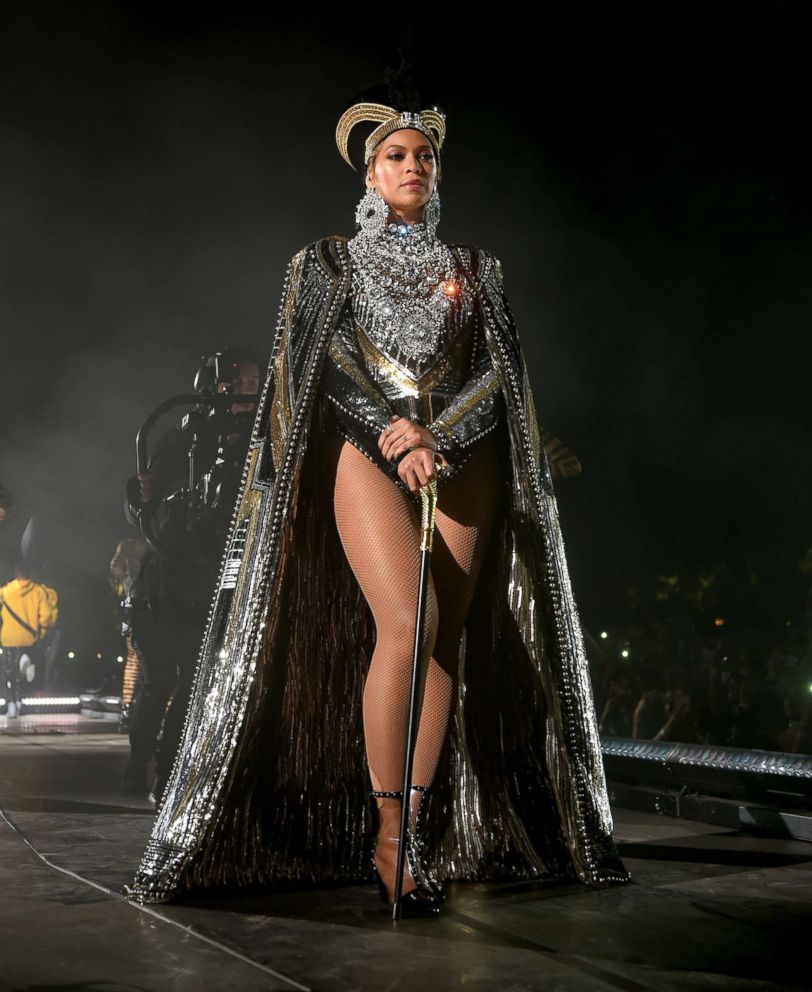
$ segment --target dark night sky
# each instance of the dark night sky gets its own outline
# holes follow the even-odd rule
[[[540,419],[581,457],[583,474],[556,487],[575,589],[587,627],[619,616],[622,581],[722,560],[754,562],[768,597],[786,589],[788,616],[801,609],[796,565],[809,544],[809,332],[812,303],[808,137],[810,16],[805,3],[752,6],[669,4],[543,14],[532,28],[512,12],[501,21],[425,5],[425,90],[448,113],[440,236],[480,244],[499,255],[531,374]],[[286,261],[304,244],[327,233],[351,233],[362,181],[340,158],[333,139],[337,117],[352,94],[380,79],[406,21],[382,5],[345,7],[346,16],[273,15],[260,6],[228,5],[217,17],[190,7],[107,4],[4,4],[0,18],[0,172],[2,353],[0,473],[22,512],[34,504],[58,521],[61,551],[82,584],[103,575],[116,540],[126,532],[121,509],[125,479],[133,470],[133,434],[140,421],[164,396],[189,389],[200,355],[238,340],[269,350]]]

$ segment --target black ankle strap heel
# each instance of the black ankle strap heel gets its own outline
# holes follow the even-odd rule
[[[415,860],[418,862],[422,880],[438,901],[442,903],[445,899],[443,886],[430,872],[426,863],[425,853],[426,849],[425,831],[421,822],[421,817],[425,804],[425,798],[431,793],[431,787],[412,784],[411,789],[417,791],[422,794],[415,813],[414,843],[415,849]]]
[[[413,831],[407,826],[406,843],[406,852],[411,872],[417,887],[402,895],[400,900],[401,915],[414,917],[433,916],[439,913],[441,899],[437,896],[433,887],[436,883],[430,880],[421,862],[418,851],[418,843]],[[382,903],[390,909],[394,906],[389,900],[387,888],[378,871],[373,852],[372,865]],[[374,797],[395,798],[402,801],[403,791],[370,790],[370,795]]]

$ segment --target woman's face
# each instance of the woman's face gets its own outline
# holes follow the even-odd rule
[[[423,209],[433,191],[436,180],[436,163],[432,147],[423,133],[415,129],[405,128],[393,132],[385,138],[379,147],[374,162],[368,170],[366,182],[368,187],[376,187],[396,216],[410,223],[422,219]]]

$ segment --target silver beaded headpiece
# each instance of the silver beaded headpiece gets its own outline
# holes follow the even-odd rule
[[[342,115],[338,122],[336,130],[336,142],[340,153],[350,166],[355,169],[347,150],[349,135],[354,126],[363,121],[380,122],[379,126],[374,129],[366,140],[364,162],[367,164],[375,148],[388,134],[403,128],[411,128],[421,131],[429,140],[434,150],[439,169],[440,151],[446,134],[445,114],[436,107],[417,112],[405,111],[399,112],[394,108],[380,103],[362,102],[349,107]]]

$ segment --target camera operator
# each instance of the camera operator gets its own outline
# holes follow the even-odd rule
[[[229,525],[237,497],[256,409],[256,401],[215,404],[211,398],[215,393],[255,397],[260,389],[260,363],[249,350],[233,348],[209,358],[198,372],[194,385],[202,401],[158,442],[147,469],[128,480],[126,516],[131,523],[141,522],[153,537],[123,603],[124,624],[139,660],[140,680],[129,714],[130,759],[124,774],[124,788],[144,793],[149,760],[155,754],[155,780],[152,797],[159,804],[168,780],[183,727],[196,664]]]

